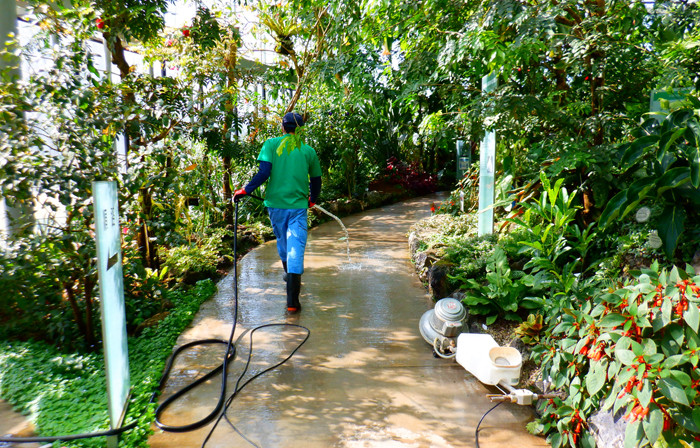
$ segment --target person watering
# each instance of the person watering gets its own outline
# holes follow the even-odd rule
[[[307,238],[307,221],[308,209],[315,205],[321,190],[321,171],[319,159],[314,149],[303,143],[298,147],[290,135],[294,135],[297,127],[305,126],[300,114],[290,112],[284,115],[282,122],[284,136],[268,139],[264,144],[257,159],[260,163],[258,172],[247,185],[234,193],[234,201],[238,201],[245,195],[250,194],[269,178],[264,203],[268,211],[274,234],[277,240],[277,248],[285,273],[287,300],[287,313],[293,314],[302,310],[299,298],[301,283],[301,276],[304,271],[304,255]]]

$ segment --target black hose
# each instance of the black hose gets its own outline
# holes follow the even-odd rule
[[[503,402],[498,402],[498,403],[486,412],[481,418],[476,428],[475,433],[476,448],[480,448],[479,445],[479,428],[482,422],[487,415],[501,404]]]
[[[226,416],[226,412],[239,392],[253,380],[287,362],[309,338],[310,332],[308,328],[294,324],[266,324],[253,328],[250,332],[250,348],[247,361],[244,370],[239,377],[232,395],[226,398],[227,373],[229,363],[235,359],[236,351],[233,340],[237,324],[238,306],[237,249],[238,210],[238,200],[235,204],[234,259],[233,273],[234,277],[234,319],[231,332],[228,341],[213,339],[197,340],[184,345],[176,349],[168,360],[157,390],[152,394],[149,404],[155,401],[158,391],[162,389],[168,378],[176,357],[183,351],[197,345],[212,344],[223,344],[227,347],[222,364],[195,381],[176,392],[161,403],[155,411],[155,424],[164,431],[173,432],[188,432],[202,427],[216,418],[216,422],[208,434],[202,445],[204,447],[223,417],[237,433],[254,446],[257,446],[240,432]],[[302,328],[307,332],[306,337],[284,360],[258,373],[241,385],[242,379],[249,367],[253,350],[253,333],[259,329],[276,326],[282,326]],[[190,424],[179,426],[173,426],[162,423],[158,417],[172,402],[209,379],[222,371],[221,389],[219,399],[216,406],[212,412],[202,419]],[[48,443],[58,441],[70,441],[96,437],[115,436],[135,428],[138,423],[138,417],[133,422],[120,428],[81,434],[45,437],[0,437],[0,443]],[[262,198],[252,195],[247,195],[262,202]]]

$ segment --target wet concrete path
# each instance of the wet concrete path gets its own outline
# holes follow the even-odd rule
[[[432,305],[409,260],[406,234],[413,223],[430,214],[429,206],[437,197],[420,198],[342,219],[350,232],[352,263],[347,260],[342,230],[334,220],[310,231],[301,294],[302,312],[298,317],[284,318],[285,294],[281,265],[273,241],[249,253],[239,264],[239,326],[236,334],[240,354],[228,373],[232,390],[249,351],[248,330],[265,323],[290,322],[310,328],[310,339],[289,362],[248,384],[226,414],[239,431],[261,448],[286,447],[321,448],[334,447],[439,448],[475,446],[474,432],[479,419],[492,405],[484,395],[492,393],[455,362],[434,358],[418,330],[419,319]],[[524,425],[534,417],[530,408],[504,404],[488,415],[479,431],[481,448],[547,446],[543,439],[528,435]],[[218,294],[203,305],[192,324],[180,338],[178,344],[205,338],[228,339],[233,311],[232,274],[220,281]],[[252,364],[247,378],[284,358],[306,336],[302,330],[274,328],[255,332]],[[203,417],[214,407],[219,389],[218,381],[210,382],[184,397],[162,416],[165,424],[185,424]],[[224,349],[215,346],[194,351],[180,360],[166,387],[163,398],[200,375],[200,371],[218,364]],[[163,433],[158,430],[149,440],[151,447],[200,447],[211,425],[191,433]],[[206,447],[253,447],[223,421]]]
[[[3,400],[0,400],[0,436],[23,437],[31,437],[35,435],[33,432],[33,425],[29,422],[25,416],[13,410],[10,404]],[[29,444],[13,444],[0,442],[0,448],[20,447],[21,446],[25,448],[36,448],[41,445],[35,443]]]

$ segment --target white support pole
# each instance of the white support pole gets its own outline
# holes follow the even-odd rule
[[[0,0],[0,50],[7,48],[10,52],[17,48],[17,44],[15,40],[17,36],[17,9],[16,0]],[[13,65],[19,66],[19,58],[4,59],[0,57],[0,70]],[[15,79],[19,78],[19,68],[12,71],[12,75]]]
[[[18,202],[2,197],[0,201],[0,240],[10,239],[18,233],[30,230],[33,224],[33,202],[29,201]],[[10,55],[17,49],[18,30],[17,26],[18,10],[16,0],[0,0],[0,50],[7,50]],[[3,75],[5,81],[15,82],[21,78],[20,63],[20,57],[13,56],[9,58],[0,58],[0,70],[9,69],[7,76]],[[14,220],[13,224],[10,218]]]
[[[110,83],[112,82],[112,63],[111,52],[109,49],[107,42],[103,38],[103,48],[105,76],[107,81]]]
[[[0,15],[0,49],[4,49],[9,35],[16,35],[16,24],[17,16],[15,0],[0,0],[0,11],[3,11]],[[4,238],[9,236],[10,227],[5,199],[4,197],[0,199],[0,233],[1,235],[0,242],[4,242]],[[7,67],[9,63],[4,58],[0,58],[0,69]]]
[[[112,181],[93,182],[92,187],[94,201],[95,231],[98,261],[97,265],[102,323],[102,331],[105,361],[108,407],[111,429],[121,428],[130,389],[130,379],[125,310],[121,242],[121,229],[119,214],[117,183]],[[108,436],[107,441],[107,448],[118,448],[119,436]]]
[[[479,202],[478,235],[481,236],[493,233],[493,210],[492,206],[494,202],[495,182],[496,142],[496,135],[495,131],[487,131],[482,142],[480,152],[480,169]],[[495,72],[482,78],[482,91],[488,93],[493,92],[497,86],[497,76]]]

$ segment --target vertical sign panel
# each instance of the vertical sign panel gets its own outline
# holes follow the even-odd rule
[[[493,208],[486,209],[494,204],[495,176],[496,136],[495,131],[487,131],[482,141],[480,153],[480,169],[479,202],[478,235],[480,236],[493,233]],[[483,77],[482,82],[482,91],[486,93],[493,92],[497,85],[497,78],[495,73]]]
[[[113,428],[118,427],[125,407],[130,385],[125,310],[123,276],[121,253],[121,236],[118,210],[117,182],[92,182],[93,191],[96,239],[97,243],[99,284],[102,324],[102,328],[110,421]],[[115,439],[110,441],[110,445],[116,443]]]

